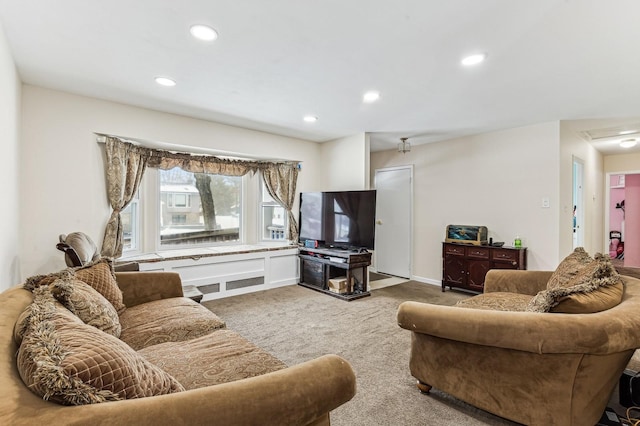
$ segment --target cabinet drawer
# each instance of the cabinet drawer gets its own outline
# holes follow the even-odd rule
[[[465,247],[463,246],[454,245],[448,244],[449,245],[445,245],[445,252],[446,254],[459,255],[463,256],[465,253]]]
[[[488,248],[478,247],[468,247],[467,250],[467,255],[468,257],[485,259],[489,259],[490,250]]]
[[[518,251],[514,250],[502,249],[494,249],[492,252],[492,259],[494,260],[513,261],[517,261],[518,257]]]

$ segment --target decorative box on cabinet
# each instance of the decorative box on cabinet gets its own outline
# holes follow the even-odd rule
[[[446,286],[470,290],[476,292],[483,292],[486,273],[491,269],[526,269],[527,250],[525,246],[520,248],[512,247],[475,246],[444,242],[443,247],[443,268],[442,289],[444,293]]]

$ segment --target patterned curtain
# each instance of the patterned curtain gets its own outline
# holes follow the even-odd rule
[[[262,170],[262,174],[265,185],[271,197],[287,211],[288,219],[288,226],[286,238],[292,242],[296,242],[298,238],[298,226],[292,211],[295,197],[298,173],[297,163],[274,163]]]
[[[146,168],[149,154],[143,149],[115,138],[107,137],[106,142],[107,176],[107,193],[112,212],[106,227],[101,251],[101,255],[106,257],[117,258],[122,255],[123,241],[123,230],[120,212],[127,207],[138,189],[142,177]]]
[[[199,173],[215,174],[231,176],[242,176],[248,173],[269,167],[272,163],[266,162],[225,159],[208,155],[198,155],[186,153],[177,153],[163,150],[143,148],[149,152],[149,160],[148,167],[158,168],[165,170],[169,170],[175,167],[179,167],[188,172]]]
[[[117,258],[122,255],[123,231],[120,212],[127,207],[138,189],[142,177],[147,167],[169,170],[175,167],[179,167],[188,172],[214,174],[233,176],[240,176],[262,170],[265,183],[271,196],[286,209],[289,217],[288,239],[296,241],[298,237],[298,227],[291,211],[294,202],[298,171],[296,163],[281,163],[225,159],[214,156],[174,152],[143,147],[122,140],[116,137],[106,136],[107,185],[108,197],[113,211],[107,224],[101,251],[102,256]]]

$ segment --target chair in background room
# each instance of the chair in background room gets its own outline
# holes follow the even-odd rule
[[[96,245],[88,235],[82,232],[74,232],[67,235],[63,234],[59,236],[59,243],[57,243],[56,248],[64,252],[67,266],[74,267],[84,266],[86,264],[92,262],[101,258],[101,255]],[[123,262],[114,262],[114,270],[119,272],[134,271],[139,271],[139,266],[137,262],[133,261]]]
[[[96,245],[89,236],[82,232],[74,232],[67,235],[63,234],[59,236],[59,242],[56,246],[57,249],[63,251],[65,254],[65,261],[68,266],[77,267],[98,259],[101,257]]]

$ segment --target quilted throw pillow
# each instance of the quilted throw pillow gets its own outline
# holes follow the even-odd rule
[[[97,291],[84,282],[77,279],[64,280],[58,279],[50,285],[51,292],[56,299],[65,307],[80,318],[84,323],[95,327],[118,338],[121,332],[121,326],[118,314],[112,304]]]
[[[35,296],[25,333],[17,355],[17,366],[22,379],[29,389],[44,399],[67,405],[80,405],[166,394],[184,391],[182,385],[166,372],[147,361],[140,355],[118,339],[82,322],[74,315],[64,308],[56,308],[53,297],[47,289],[43,288],[34,292]]]
[[[550,278],[547,283],[547,289],[550,290],[556,288],[568,286],[569,280],[578,273],[581,269],[587,265],[593,260],[585,250],[583,247],[577,247],[572,253],[562,260]]]
[[[28,278],[23,285],[24,288],[32,292],[41,286],[50,285],[58,279],[68,281],[76,278],[84,282],[93,288],[112,304],[118,314],[122,314],[126,308],[123,302],[122,290],[118,287],[111,259],[107,258],[102,258],[94,262],[77,268],[68,268],[61,271],[45,275],[36,275]]]
[[[565,285],[541,291],[531,300],[527,307],[527,311],[538,312],[592,313],[608,309],[615,306],[621,302],[623,291],[623,284],[620,276],[612,265],[609,257],[597,253],[592,261],[573,275]]]
[[[116,310],[118,314],[122,314],[126,308],[123,302],[123,297],[122,292],[118,286],[113,268],[112,261],[107,258],[102,258],[95,262],[75,269],[74,272],[75,278],[79,279],[95,289],[111,303]]]

